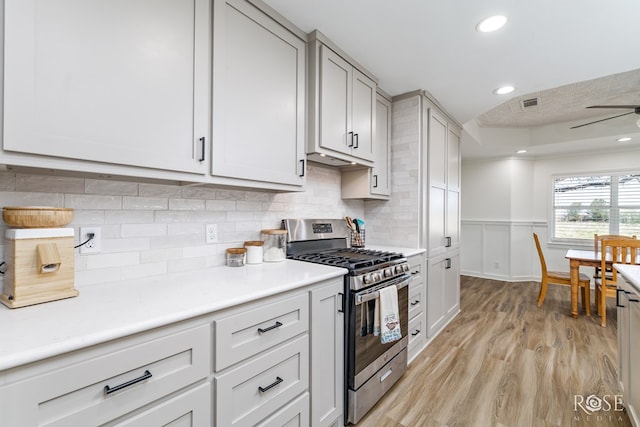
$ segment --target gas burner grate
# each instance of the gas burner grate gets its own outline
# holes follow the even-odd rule
[[[402,254],[397,253],[355,248],[344,248],[318,252],[295,255],[291,257],[292,259],[347,268],[353,273],[384,263],[403,258]]]

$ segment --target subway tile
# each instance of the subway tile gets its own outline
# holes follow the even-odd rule
[[[65,199],[63,194],[59,193],[24,192],[14,192],[0,191],[0,200],[2,200],[2,206],[42,206],[65,207]]]
[[[74,217],[71,225],[75,225],[82,224],[83,226],[88,225],[97,225],[105,223],[105,210],[81,209],[74,209]]]
[[[168,266],[167,270],[169,273],[189,271],[205,269],[206,263],[204,256],[195,258],[180,259],[168,261]]]
[[[8,172],[0,172],[0,191],[16,191],[16,174]]]
[[[102,238],[101,245],[102,253],[112,253],[132,251],[142,251],[150,249],[150,241],[149,237],[116,238],[118,239],[110,238]]]
[[[154,212],[150,210],[112,210],[104,211],[104,222],[108,224],[118,224],[127,223],[131,224],[140,223],[152,223],[154,220]]]
[[[213,211],[236,211],[236,200],[205,200],[205,209]]]
[[[122,273],[122,269],[119,267],[112,267],[112,268],[78,271],[75,272],[75,287],[79,289],[81,298],[82,292],[82,287],[98,284],[119,282],[123,280]]]
[[[226,212],[212,211],[155,211],[155,222],[162,223],[185,223],[190,222],[207,223],[218,222],[226,220]]]
[[[157,236],[151,237],[151,249],[153,250],[157,249],[174,248],[185,248],[185,247],[201,245],[204,241],[204,235],[197,236],[193,235],[174,235],[170,236]]]
[[[171,236],[172,235],[200,235],[204,240],[205,232],[205,224],[199,223],[172,223],[167,225],[167,234]]]
[[[122,268],[122,275],[124,279],[130,279],[148,277],[150,276],[166,274],[168,271],[168,262],[157,262],[155,263],[151,263],[134,265],[126,266]]]
[[[16,174],[16,191],[22,191],[48,193],[84,193],[84,184],[85,180],[82,178],[66,177],[47,175]]]
[[[121,224],[121,237],[146,237],[165,236],[167,233],[167,228],[166,224]]]
[[[168,261],[174,259],[178,259],[183,258],[183,248],[173,248],[153,249],[145,250],[140,252],[140,263],[154,263]]]
[[[159,197],[139,197],[123,196],[122,201],[122,208],[125,209],[134,210],[138,209],[141,210],[164,210],[168,209],[168,199]]]
[[[194,246],[188,247],[183,248],[184,258],[189,258],[210,256],[219,253],[219,248],[215,245],[202,245],[198,246]]]
[[[84,191],[87,194],[98,194],[117,195],[138,196],[138,183],[120,181],[102,180],[86,179]]]
[[[64,194],[64,203],[66,207],[77,209],[122,209],[122,196],[106,195],[90,195]]]
[[[169,210],[205,210],[205,201],[200,199],[169,199]]]
[[[176,185],[153,184],[145,183],[140,183],[138,186],[139,196],[144,197],[176,198],[181,196],[181,190],[180,186]]]
[[[185,186],[180,189],[180,196],[176,196],[177,198],[202,199],[215,199],[217,194],[217,190],[213,188],[198,186]]]
[[[138,252],[121,252],[119,253],[115,253],[107,254],[103,253],[97,254],[92,254],[91,256],[87,256],[86,265],[87,270],[108,268],[115,267],[120,267],[130,265],[139,264],[140,257]]]

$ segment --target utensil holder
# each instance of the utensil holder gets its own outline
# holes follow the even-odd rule
[[[355,232],[351,232],[350,236],[351,246],[352,247],[360,248],[365,247],[365,230],[361,230],[359,233]]]

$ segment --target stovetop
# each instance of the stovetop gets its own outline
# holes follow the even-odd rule
[[[351,274],[356,274],[378,267],[386,266],[395,262],[400,262],[404,261],[404,257],[402,253],[397,253],[356,248],[341,248],[322,251],[292,255],[291,259],[347,268]]]

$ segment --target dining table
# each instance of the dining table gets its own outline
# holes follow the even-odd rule
[[[569,249],[566,254],[565,258],[569,260],[570,270],[571,296],[571,316],[577,319],[578,313],[578,301],[579,279],[579,266],[600,267],[602,262],[602,258],[600,253],[593,250],[587,250]],[[607,254],[605,261],[608,268],[613,265],[613,261],[611,255]]]

